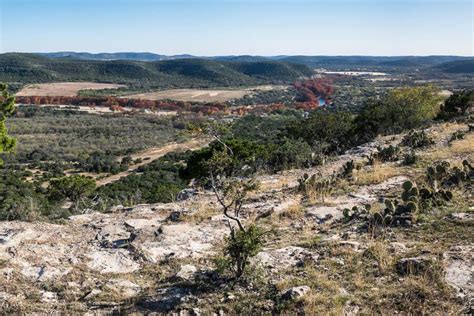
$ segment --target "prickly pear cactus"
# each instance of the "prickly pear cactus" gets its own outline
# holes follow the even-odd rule
[[[410,131],[402,140],[401,145],[404,146],[410,147],[413,149],[424,148],[432,145],[435,143],[431,137],[424,131]]]

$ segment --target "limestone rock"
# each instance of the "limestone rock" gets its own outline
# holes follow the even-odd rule
[[[196,195],[197,195],[197,190],[192,188],[186,188],[188,189],[184,189],[177,194],[176,199],[178,201],[184,201],[189,199]]]
[[[296,300],[301,298],[308,294],[311,290],[312,289],[308,286],[298,286],[285,290],[281,296],[283,300]]]
[[[178,277],[184,280],[191,280],[196,272],[197,272],[197,268],[193,265],[182,265],[180,271],[175,275]]]
[[[128,280],[124,279],[111,279],[106,283],[105,288],[112,290],[116,292],[123,298],[130,298],[135,296],[139,294],[141,290],[140,286]]]
[[[46,303],[52,303],[57,302],[57,293],[46,291],[42,291],[41,294],[41,302]]]
[[[102,273],[130,273],[139,269],[140,265],[134,261],[129,252],[123,249],[100,249],[87,254],[90,260],[87,264],[88,267],[94,270],[96,270]]]
[[[448,284],[455,288],[458,293],[458,296],[462,298],[468,297],[472,301],[474,298],[474,246],[470,245],[466,245],[464,246],[460,246],[452,247],[448,252],[444,254],[446,269],[445,279]]]
[[[131,233],[125,229],[125,226],[116,224],[112,224],[101,228],[99,232],[96,237],[102,247],[111,248],[120,248],[127,247],[131,239]]]
[[[307,261],[317,261],[318,255],[307,250],[301,247],[290,246],[278,249],[266,250],[262,251],[256,255],[252,262],[263,265],[265,267],[271,268],[282,269],[294,266],[298,266],[302,265]]]

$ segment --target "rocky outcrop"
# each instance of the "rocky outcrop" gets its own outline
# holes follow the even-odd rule
[[[311,290],[312,289],[308,286],[298,286],[286,290],[283,292],[281,296],[282,300],[297,300],[303,297],[308,294]]]

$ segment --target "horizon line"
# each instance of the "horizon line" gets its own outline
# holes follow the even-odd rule
[[[242,56],[257,57],[264,57],[268,58],[275,57],[300,56],[305,57],[457,57],[474,58],[474,55],[439,54],[417,55],[411,54],[389,55],[377,55],[371,54],[367,55],[363,54],[336,54],[332,55],[328,54],[321,55],[315,54],[316,55],[308,54],[278,54],[274,55],[232,54],[203,55],[196,55],[188,53],[179,53],[167,54],[159,53],[148,51],[114,51],[116,52],[99,51],[95,52],[91,51],[72,51],[67,50],[63,51],[55,51],[33,52],[11,51],[4,52],[0,52],[0,54],[41,54],[64,53],[74,53],[81,54],[85,53],[90,54],[113,54],[126,53],[149,54],[153,54],[163,56],[173,56],[188,55],[194,57],[200,57],[204,58],[209,57],[238,57]]]

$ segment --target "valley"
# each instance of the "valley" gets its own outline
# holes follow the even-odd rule
[[[247,61],[212,59],[173,59],[158,61],[115,60],[73,59],[51,59],[31,54],[0,54],[0,79],[12,81],[9,92],[16,97],[15,111],[6,118],[6,129],[17,142],[14,151],[1,153],[0,189],[0,311],[22,313],[63,311],[67,313],[180,314],[334,314],[447,313],[460,314],[470,310],[473,297],[472,278],[473,173],[474,147],[472,114],[474,98],[472,74],[437,71],[446,58],[414,65],[383,65],[385,58],[367,60],[311,58],[295,65],[296,56],[273,60]],[[19,68],[6,68],[13,63]]]
[[[79,1],[57,0],[0,0],[0,315],[172,316],[323,315],[474,315],[474,52],[472,0],[343,0],[323,1],[109,0]]]

